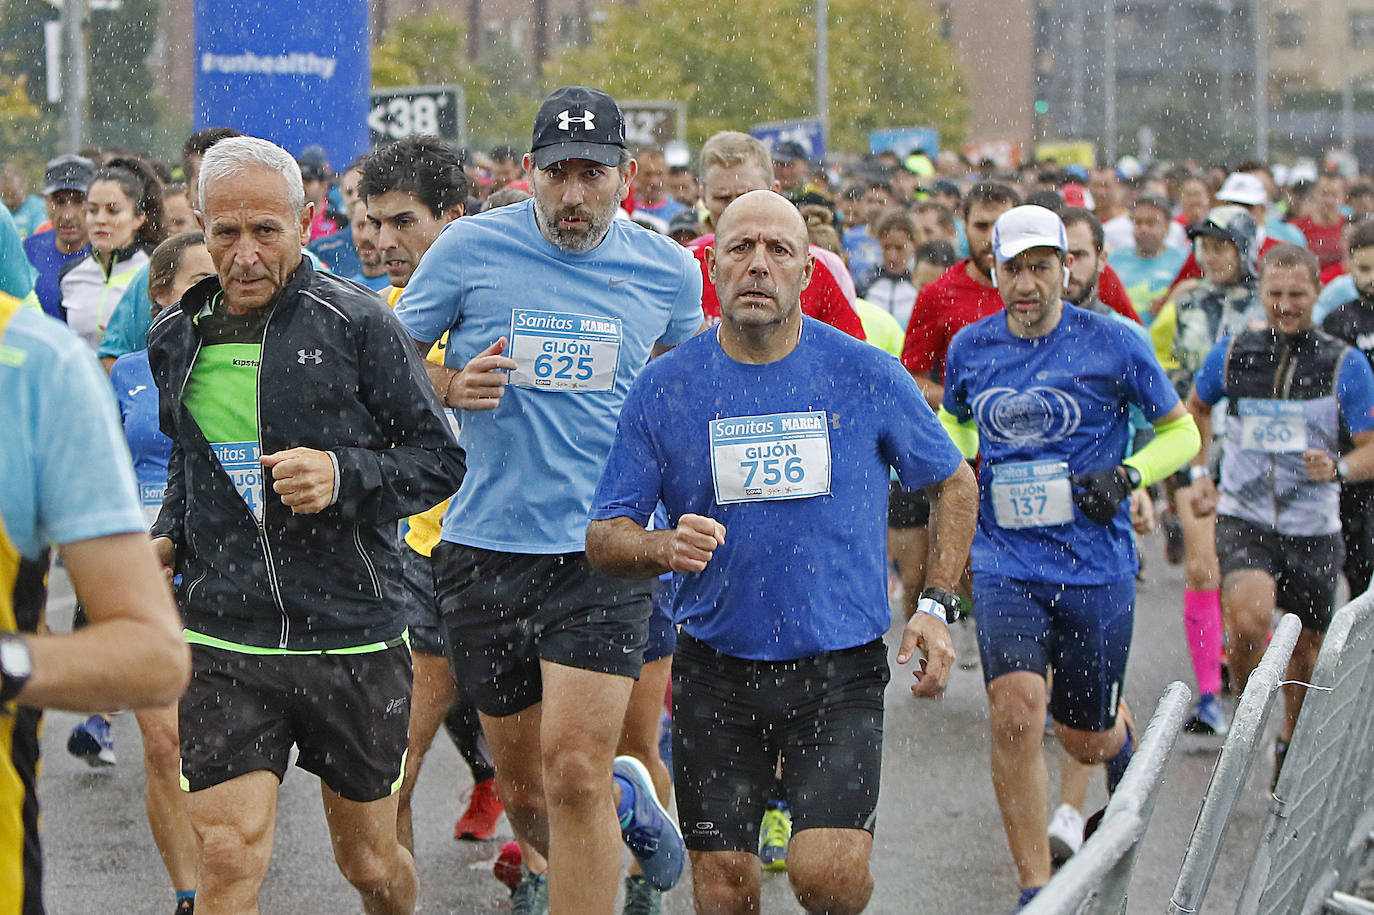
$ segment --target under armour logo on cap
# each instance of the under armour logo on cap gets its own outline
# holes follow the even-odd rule
[[[573,117],[567,109],[558,114],[558,126],[560,130],[569,131],[572,129],[572,124],[577,123],[581,125],[582,129],[589,130],[595,129],[595,113],[589,110],[584,110],[582,117]]]
[[[309,361],[317,365],[322,364],[322,350],[318,349],[310,351],[302,349],[298,351],[298,363],[304,365]]]
[[[573,159],[585,159],[609,166],[619,166],[625,146],[625,128],[623,116],[613,97],[599,90],[583,86],[568,86],[556,91],[543,102],[535,119],[531,147],[535,167],[542,170],[558,162]]]

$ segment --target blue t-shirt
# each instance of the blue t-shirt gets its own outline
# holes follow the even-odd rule
[[[114,390],[126,441],[131,454],[144,508],[161,505],[173,442],[160,430],[158,393],[150,367],[147,349],[117,357],[110,371],[110,380]]]
[[[362,266],[356,254],[351,227],[345,227],[336,232],[318,239],[308,245],[308,249],[333,272],[343,276],[350,276],[361,273]],[[386,280],[385,273],[381,279]]]
[[[520,363],[496,410],[458,412],[468,471],[443,520],[442,539],[479,548],[516,553],[547,554],[583,551],[588,508],[626,395],[657,343],[672,346],[690,338],[702,325],[700,268],[689,252],[673,241],[625,219],[615,219],[602,243],[584,255],[566,252],[545,239],[536,225],[532,200],[450,222],[420,262],[395,313],[413,338],[429,343],[450,331],[444,364],[457,370],[504,335],[509,340],[506,353]]]
[[[1133,247],[1112,251],[1107,259],[1117,273],[1134,307],[1147,327],[1155,317],[1151,306],[1166,294],[1186,259],[1186,253],[1165,246],[1157,256],[1150,258],[1141,258]]]
[[[1306,237],[1301,230],[1272,214],[1266,221],[1265,230],[1267,236],[1281,242],[1296,244],[1304,248],[1309,247]]]
[[[1374,371],[1360,350],[1352,347],[1344,354],[1338,369],[1335,395],[1340,408],[1341,418],[1350,433],[1357,434],[1374,429]],[[1218,341],[1208,353],[1201,368],[1194,378],[1196,393],[1205,404],[1214,405],[1225,396],[1225,365],[1232,338],[1224,337]]]
[[[26,558],[37,559],[43,547],[147,529],[109,383],[87,346],[61,323],[7,299],[0,302],[0,430],[0,538]]]
[[[702,573],[686,575],[673,607],[676,619],[690,635],[731,656],[782,661],[860,645],[881,637],[891,624],[886,591],[886,535],[889,468],[895,468],[903,487],[914,490],[950,477],[962,460],[909,375],[895,359],[814,319],[805,318],[798,347],[778,362],[761,365],[739,363],[725,354],[713,329],[649,364],[631,391],[589,515],[598,520],[624,516],[644,526],[661,498],[673,527],[686,512],[712,517],[726,526],[725,540]]]
[[[882,250],[879,241],[869,233],[869,225],[860,225],[846,230],[843,234],[841,240],[848,257],[848,266],[857,289],[866,291],[882,262]]]
[[[390,287],[391,283],[388,274],[384,272],[380,275],[376,277],[366,277],[360,271],[347,277],[350,280],[365,286],[374,291],[380,293]]]
[[[4,206],[0,204],[0,291],[21,300],[27,298],[33,291],[36,272],[30,264],[23,245],[23,241],[13,218]]]
[[[144,265],[132,278],[110,316],[97,353],[100,358],[115,358],[147,348],[147,334],[152,322],[152,303],[148,284],[149,265]]]
[[[91,250],[88,244],[69,254],[63,254],[56,248],[56,230],[48,230],[30,236],[24,240],[23,247],[26,257],[35,271],[34,288],[42,308],[48,315],[61,320],[61,296],[59,279],[62,268],[69,262],[82,259],[90,254]]]
[[[943,408],[963,422],[973,419],[977,424],[981,450],[979,523],[971,552],[972,570],[1025,580],[1078,585],[1103,584],[1134,576],[1138,566],[1125,502],[1109,526],[1095,524],[1069,504],[1067,523],[1017,527],[1017,479],[1030,480],[1055,469],[1052,465],[1026,466],[1031,461],[1066,462],[1068,475],[1109,469],[1121,462],[1131,432],[1130,405],[1138,406],[1151,424],[1179,404],[1178,396],[1146,340],[1116,320],[1065,304],[1061,321],[1047,336],[1031,339],[1017,338],[1008,330],[1004,313],[987,317],[957,333],[948,350]],[[994,506],[994,479],[1003,495],[1001,521]],[[1049,511],[1063,504],[1052,491]]]
[[[1353,279],[1349,274],[1341,274],[1330,281],[1323,287],[1314,306],[1312,319],[1314,324],[1319,326],[1325,318],[1342,305],[1360,298]]]

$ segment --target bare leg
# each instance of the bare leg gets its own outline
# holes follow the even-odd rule
[[[761,888],[759,858],[751,852],[728,851],[724,852],[705,852],[691,851],[690,855],[695,909],[698,915],[754,915],[760,911]]]
[[[416,651],[412,653],[413,675],[413,688],[408,736],[408,748],[403,780],[398,796],[397,832],[402,845],[413,854],[412,797],[424,757],[432,743],[433,738],[448,712],[457,694],[448,660],[444,657]]]
[[[144,709],[135,713],[142,735],[146,777],[145,804],[151,832],[174,889],[178,892],[196,890],[196,836],[186,809],[186,794],[180,788],[180,756],[177,708],[173,706]]]
[[[1228,573],[1222,586],[1222,607],[1230,643],[1228,654],[1236,694],[1243,692],[1248,680],[1262,657],[1276,604],[1276,587],[1272,578],[1265,572],[1253,568]]]
[[[873,892],[874,882],[869,866],[869,857],[872,847],[872,834],[860,829],[805,829],[793,835],[789,849],[789,878],[799,903],[809,913],[824,913],[828,915],[856,915],[865,909]]]
[[[1045,678],[1030,672],[1014,672],[997,677],[988,685],[991,737],[991,764],[993,783],[1021,888],[1044,886],[1052,876],[1048,838],[1048,774],[1042,748],[1047,700]]]
[[[412,855],[399,841],[396,832],[398,798],[395,794],[375,801],[360,802],[344,799],[322,783],[321,792],[336,862],[341,872],[360,894],[366,915],[406,915],[414,911],[417,888],[417,875]]]
[[[186,807],[198,840],[198,888],[196,904],[199,915],[257,915],[258,896],[271,857],[279,783],[274,773],[259,770],[187,795]]]

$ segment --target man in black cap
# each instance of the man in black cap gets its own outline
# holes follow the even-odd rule
[[[773,146],[772,152],[775,178],[781,185],[781,194],[794,199],[808,190],[809,164],[806,148],[794,140],[784,140]]]
[[[548,878],[527,872],[515,890],[516,911],[537,909],[544,894],[559,913],[605,913],[613,907],[621,859],[615,820],[654,890],[674,885],[685,861],[681,833],[656,798],[651,776],[637,759],[613,756],[649,636],[650,603],[648,583],[617,580],[591,569],[584,555],[588,511],[629,385],[651,357],[691,337],[701,326],[701,274],[690,254],[670,239],[616,216],[637,169],[625,146],[623,115],[610,95],[588,87],[564,87],[545,100],[535,119],[531,151],[524,158],[534,197],[454,222],[435,240],[408,284],[397,315],[424,352],[447,331],[445,366],[431,366],[431,379],[447,407],[457,408],[470,474],[450,503],[432,559],[439,606],[460,689],[477,705],[494,759],[501,798],[517,833],[549,858]]]
[[[60,319],[60,295],[58,281],[62,268],[69,262],[85,256],[89,251],[83,211],[87,189],[94,171],[93,162],[83,157],[68,154],[56,158],[47,163],[44,179],[43,192],[48,217],[53,228],[32,235],[23,242],[25,254],[37,273],[34,289],[45,312]]]

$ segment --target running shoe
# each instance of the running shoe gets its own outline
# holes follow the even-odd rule
[[[1084,838],[1084,820],[1080,812],[1070,804],[1061,804],[1054,813],[1048,829],[1052,862],[1057,865],[1064,863],[1081,849]]]
[[[1029,888],[1022,888],[1019,893],[1017,904],[1013,912],[1018,912],[1027,907],[1043,887],[1033,887]]]
[[[1270,788],[1271,794],[1275,791],[1289,748],[1289,742],[1280,738],[1276,738],[1274,746],[1274,770]]]
[[[614,761],[614,774],[630,784],[634,790],[634,803],[627,822],[621,822],[622,838],[638,861],[646,879],[655,888],[666,893],[679,881],[685,861],[685,847],[681,833],[673,817],[658,801],[650,775],[641,762],[631,756],[619,756]]]
[[[93,768],[113,766],[117,763],[109,722],[102,716],[93,715],[73,729],[68,738],[67,749],[70,754],[84,761]]]
[[[631,875],[626,877],[625,886],[625,899],[622,915],[661,915],[662,895],[658,890],[651,886],[642,875]]]
[[[511,891],[511,915],[546,915],[549,911],[547,879],[545,875],[539,874],[525,873]]]
[[[975,620],[971,617],[963,616],[950,627],[951,637],[959,667],[964,670],[975,670],[980,664],[979,648]]]
[[[765,812],[761,822],[759,855],[764,869],[771,872],[782,872],[787,870],[787,854],[792,828],[789,812],[786,807],[770,806]]]
[[[1187,732],[1193,734],[1225,737],[1229,728],[1223,708],[1215,695],[1208,693],[1202,695],[1195,704],[1191,714],[1184,724],[1183,729]]]
[[[178,900],[174,915],[194,915],[194,898]]]
[[[493,864],[493,876],[513,891],[522,879],[522,863],[523,855],[520,845],[515,841],[509,841],[502,846]]]
[[[499,798],[495,779],[491,778],[474,785],[470,793],[467,807],[455,824],[454,831],[455,839],[472,841],[485,840],[495,835],[498,822],[504,811],[503,805]]]

